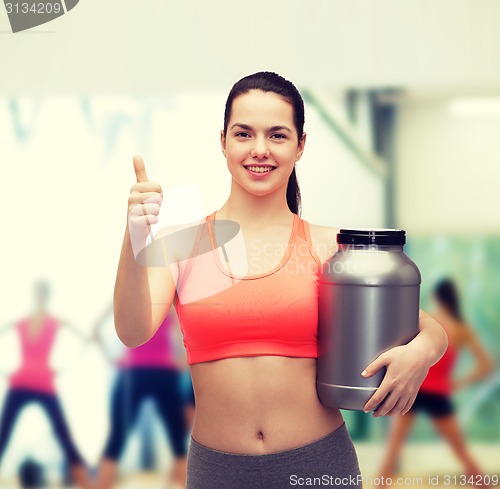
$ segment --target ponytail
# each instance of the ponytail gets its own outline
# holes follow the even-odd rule
[[[294,213],[300,216],[302,211],[301,206],[301,198],[299,185],[297,179],[295,166],[289,178],[288,183],[286,195],[288,207]]]

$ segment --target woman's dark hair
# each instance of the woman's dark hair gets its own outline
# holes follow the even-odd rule
[[[435,285],[434,290],[434,295],[440,304],[441,304],[457,319],[461,321],[463,319],[461,314],[460,303],[457,289],[454,282],[450,278],[446,278],[441,280]]]
[[[304,121],[304,105],[303,100],[298,90],[292,83],[276,73],[270,72],[259,72],[247,76],[238,81],[232,88],[227,98],[224,115],[224,136],[226,136],[228,123],[230,118],[233,101],[237,97],[254,89],[266,92],[273,92],[281,96],[293,105],[294,119],[294,123],[298,136],[298,141],[302,140]],[[287,202],[289,207],[292,212],[300,215],[301,209],[301,201],[300,190],[294,168],[288,180],[287,193]]]

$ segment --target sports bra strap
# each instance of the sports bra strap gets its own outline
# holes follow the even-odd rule
[[[207,218],[214,216],[212,214],[206,217],[203,223],[198,226],[197,236],[196,237],[192,247],[190,256],[185,267],[184,271],[177,284],[174,299],[174,303],[177,303],[179,299],[179,294],[181,294],[184,287],[187,281],[193,265],[200,243],[202,239],[207,233]]]
[[[304,222],[303,220],[299,218],[299,223],[297,232],[297,236],[303,239],[303,240],[307,240],[307,238],[304,227]]]
[[[309,222],[304,220],[300,219],[299,232],[304,233],[300,236],[307,242],[309,250],[311,254],[319,268],[322,266],[321,261],[314,249],[310,233],[310,227]]]

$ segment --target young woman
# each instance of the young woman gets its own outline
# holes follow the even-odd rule
[[[494,367],[494,363],[487,350],[483,347],[474,331],[464,320],[460,310],[459,297],[454,283],[449,279],[444,279],[437,284],[434,290],[433,297],[436,307],[434,316],[445,329],[449,339],[449,345],[443,357],[431,368],[420,388],[414,404],[405,418],[398,416],[393,419],[386,451],[380,471],[380,477],[391,477],[395,471],[403,443],[415,420],[417,412],[422,411],[429,415],[438,433],[448,442],[465,469],[467,480],[472,476],[476,483],[486,485],[481,476],[481,470],[467,449],[465,439],[458,422],[450,396],[458,390],[478,381],[490,374]],[[476,367],[468,375],[456,380],[452,378],[453,369],[459,354],[462,349],[469,349],[476,359]]]
[[[178,327],[178,319],[175,311],[172,307],[153,337],[142,346],[134,349],[127,349],[117,363],[119,371],[112,395],[110,424],[111,428],[100,462],[95,489],[110,489],[116,486],[119,474],[119,461],[123,454],[129,434],[136,422],[143,402],[149,398],[154,400],[156,409],[165,430],[174,459],[173,466],[167,477],[169,487],[178,484],[184,488],[186,480],[186,458],[187,452],[186,439],[191,427],[188,423],[191,416],[191,403],[184,400],[181,382],[181,376],[185,368],[185,360],[177,354],[173,341],[174,337],[172,329]],[[103,322],[111,311],[107,309],[97,321],[94,337],[100,341],[105,355],[106,351],[98,333]]]
[[[196,400],[196,412],[187,461],[187,485],[188,489],[289,487],[314,477],[342,478],[353,487],[362,487],[357,455],[340,411],[321,405],[316,391],[318,275],[321,266],[336,250],[336,228],[311,224],[300,218],[300,195],[295,168],[305,148],[303,100],[294,85],[275,73],[261,72],[245,77],[234,85],[227,100],[220,139],[222,151],[232,178],[229,198],[223,206],[202,220],[207,225],[188,260],[177,259],[177,265],[163,268],[141,265],[135,259],[159,213],[162,197],[161,186],[148,180],[144,164],[140,157],[133,158],[137,181],[132,187],[128,204],[128,219],[117,274],[114,293],[115,323],[119,338],[129,346],[139,345],[152,336],[171,304],[175,301],[187,352]],[[440,358],[447,345],[446,335],[440,325],[421,311],[420,332],[410,344],[387,351],[367,366],[367,377],[386,365],[387,372],[382,384],[365,406],[368,412],[386,398],[374,416],[398,414],[409,409],[430,366]],[[244,242],[244,259],[229,260],[215,229],[224,221],[238,222]],[[208,237],[213,251],[197,251],[196,246]],[[177,258],[167,249],[170,264]]]
[[[86,342],[86,338],[82,337],[81,333],[69,323],[55,317],[47,311],[47,305],[49,294],[49,284],[43,281],[38,281],[35,286],[35,307],[32,314],[15,323],[15,327],[19,336],[21,351],[21,362],[18,368],[9,378],[9,385],[0,420],[0,462],[6,450],[18,416],[26,405],[33,403],[40,405],[46,413],[52,425],[54,433],[63,451],[70,469],[71,476],[78,487],[88,489],[92,487],[85,462],[73,439],[57,394],[53,370],[50,365],[50,358],[60,327],[68,327]],[[4,329],[11,328],[8,324]]]

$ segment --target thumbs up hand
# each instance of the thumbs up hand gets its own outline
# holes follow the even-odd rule
[[[137,155],[133,157],[134,169],[136,175],[136,179],[138,183],[141,182],[148,182],[148,179],[146,171],[144,162],[141,156]]]
[[[146,171],[144,162],[141,156],[137,155],[133,159],[134,168],[136,177],[136,183],[132,185],[128,201],[128,226],[135,258],[136,256],[145,247],[148,234],[150,233],[151,225],[157,223],[163,196],[161,186],[157,183],[149,181]]]

